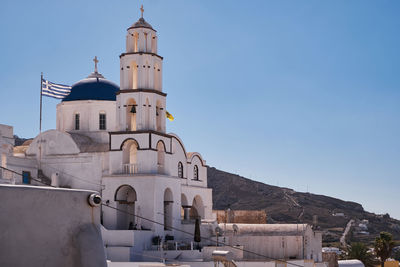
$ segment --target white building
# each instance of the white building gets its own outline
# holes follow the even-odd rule
[[[206,162],[198,152],[187,152],[181,139],[175,134],[166,132],[166,96],[162,84],[163,59],[157,52],[158,39],[157,33],[150,24],[145,21],[142,17],[128,28],[126,38],[126,51],[120,55],[120,87],[105,79],[97,70],[97,61],[95,67],[95,71],[86,78],[74,84],[70,94],[57,105],[57,126],[55,130],[46,131],[21,146],[1,150],[2,160],[2,167],[24,174],[26,179],[14,179],[14,183],[50,184],[61,187],[94,190],[101,193],[103,204],[101,218],[103,226],[103,236],[109,259],[120,261],[142,260],[147,256],[161,256],[160,251],[153,251],[160,248],[157,237],[171,240],[163,243],[162,249],[183,250],[162,253],[163,257],[174,257],[178,254],[183,259],[202,258],[202,252],[192,246],[193,237],[183,232],[194,233],[194,219],[201,218],[201,234],[212,239],[201,240],[200,246],[215,245],[216,218],[212,214],[212,191],[207,186],[207,173]],[[262,237],[258,243],[257,252],[262,253],[274,252],[272,257],[286,258],[290,254],[293,259],[311,259],[321,261],[321,246],[320,233],[314,233],[309,226],[287,239],[288,254],[277,252],[281,247],[284,230],[275,230],[276,237],[269,239],[264,236],[274,231],[265,225],[258,233]],[[243,231],[243,236],[235,240],[245,247],[252,247],[251,238],[246,237],[251,226],[239,226]],[[285,228],[293,229],[297,224]],[[263,241],[268,241],[264,248]]]

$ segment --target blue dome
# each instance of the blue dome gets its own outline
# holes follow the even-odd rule
[[[119,87],[115,84],[111,82],[106,79],[99,73],[95,72],[90,75],[86,78],[72,85],[71,91],[69,95],[62,100],[63,101],[88,100],[97,100],[116,101],[116,92],[119,91]]]

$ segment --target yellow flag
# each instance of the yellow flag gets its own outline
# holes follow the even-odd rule
[[[166,112],[166,118],[167,118],[171,121],[175,120],[174,119],[174,118],[167,110]]]

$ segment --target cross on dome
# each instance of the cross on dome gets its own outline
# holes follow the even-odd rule
[[[96,58],[98,57],[96,55],[93,60],[95,64],[95,68],[94,72],[97,73],[98,72],[97,63],[100,61]]]
[[[144,9],[142,4],[140,10],[141,12],[141,18],[143,18]]]

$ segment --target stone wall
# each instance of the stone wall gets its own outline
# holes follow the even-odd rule
[[[238,223],[259,224],[266,224],[267,222],[267,215],[265,211],[266,210],[213,210],[213,213],[216,214],[217,219],[218,223]]]

